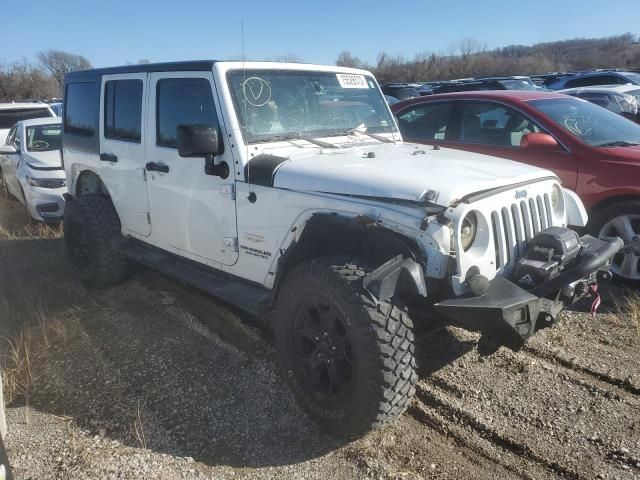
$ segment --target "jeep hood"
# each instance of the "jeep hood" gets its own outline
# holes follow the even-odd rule
[[[315,150],[313,154],[292,153],[273,173],[273,187],[286,189],[420,202],[428,200],[437,205],[448,206],[471,194],[513,184],[556,176],[552,172],[528,165],[490,156],[444,148],[436,150],[429,146],[410,144],[386,144],[366,147]]]

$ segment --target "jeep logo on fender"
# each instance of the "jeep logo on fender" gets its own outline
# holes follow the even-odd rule
[[[515,197],[517,199],[521,199],[526,198],[528,194],[526,190],[516,190]]]

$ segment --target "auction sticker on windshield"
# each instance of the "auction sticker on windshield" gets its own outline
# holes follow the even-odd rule
[[[369,88],[366,80],[364,75],[346,74],[336,74],[339,83],[342,88]]]

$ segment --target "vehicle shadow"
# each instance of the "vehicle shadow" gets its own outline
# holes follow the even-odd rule
[[[74,278],[61,240],[19,239],[0,241],[0,335],[12,340],[14,345],[28,344],[31,377],[25,391],[14,391],[9,407],[24,406],[26,397],[31,408],[66,419],[100,441],[134,447],[144,447],[160,453],[192,458],[213,466],[252,467],[288,465],[319,457],[340,447],[344,442],[323,434],[298,408],[282,378],[269,339],[253,322],[212,299],[148,271],[137,272],[132,279],[122,285],[102,290],[85,290]],[[8,368],[16,368],[7,352],[7,341],[0,341],[1,357]]]

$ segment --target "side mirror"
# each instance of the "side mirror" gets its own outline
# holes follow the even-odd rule
[[[218,139],[218,133],[217,129],[210,125],[179,125],[177,128],[177,142],[178,152],[181,157],[201,157],[214,156],[223,153],[222,143]]]
[[[520,146],[523,148],[539,150],[556,150],[558,147],[558,143],[555,138],[550,135],[546,133],[530,133],[524,135],[521,139]]]
[[[13,154],[18,153],[17,149],[14,146],[10,145],[1,145],[0,148],[0,154]]]
[[[205,157],[205,174],[209,175],[218,176],[225,179],[229,176],[229,165],[224,161],[217,163],[214,157],[223,153],[224,149],[224,144],[218,140],[218,130],[210,125],[179,125],[177,128],[177,144],[178,152],[181,157]]]

